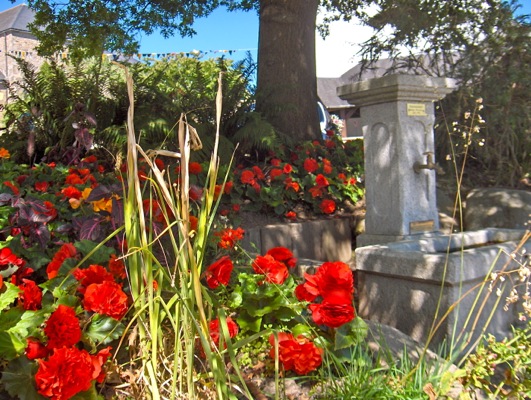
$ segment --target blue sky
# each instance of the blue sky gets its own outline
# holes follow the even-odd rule
[[[202,51],[208,57],[225,55],[229,58],[237,60],[244,58],[248,50],[256,61],[258,35],[258,17],[256,12],[228,12],[223,9],[218,9],[205,19],[198,19],[194,25],[197,35],[191,38],[184,38],[176,37],[165,39],[159,35],[142,36],[140,53],[161,53]],[[369,37],[370,31],[365,27],[360,27],[352,23],[337,23],[331,27],[331,34],[325,41],[317,35],[316,45],[317,59],[317,75],[321,77],[336,77],[354,66],[358,62],[354,56],[359,49],[359,44]],[[18,0],[13,4],[8,0],[0,0],[0,12],[19,4],[24,4],[24,0]],[[531,14],[531,0],[518,0],[522,7],[519,11],[523,14]]]

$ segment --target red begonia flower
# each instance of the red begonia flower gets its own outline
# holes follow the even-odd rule
[[[113,274],[107,271],[103,266],[97,265],[90,265],[88,268],[82,269],[77,268],[72,271],[72,275],[79,281],[80,285],[77,290],[83,294],[88,286],[94,283],[98,284],[107,281],[114,282],[114,278]]]
[[[209,266],[205,272],[205,276],[207,284],[209,288],[214,289],[221,285],[228,285],[233,268],[233,264],[229,256],[224,256]]]
[[[342,303],[337,304],[326,301],[318,304],[313,303],[309,305],[312,314],[312,318],[317,325],[325,325],[331,328],[337,328],[354,319],[355,313],[352,304]]]
[[[317,160],[316,160],[312,158],[308,158],[304,161],[303,166],[303,167],[308,173],[312,173],[315,172],[318,168],[319,167],[318,164]]]
[[[197,175],[201,173],[202,171],[202,167],[200,163],[196,162],[190,162],[189,165],[189,173],[195,175]]]
[[[90,311],[109,316],[117,320],[122,319],[127,312],[128,308],[128,298],[118,283],[106,281],[99,284],[92,284],[87,287],[84,295],[83,306],[86,311]]]
[[[34,281],[26,279],[22,279],[22,284],[18,286],[21,291],[19,294],[19,299],[22,306],[25,310],[36,310],[41,309],[42,295],[42,290],[37,285]]]
[[[279,360],[286,371],[292,370],[299,375],[306,375],[319,367],[322,363],[322,358],[323,350],[319,348],[312,342],[303,336],[299,336],[295,339],[292,334],[286,333],[278,333],[278,354]],[[270,335],[269,341],[272,346],[276,345],[274,335]],[[269,354],[271,358],[275,358],[275,348],[273,347]]]
[[[326,199],[321,202],[320,207],[321,211],[325,214],[331,214],[335,211],[336,207],[336,205],[334,201],[330,199]]]
[[[281,262],[276,260],[272,255],[267,254],[264,256],[257,256],[254,261],[252,265],[253,269],[256,273],[265,275],[265,281],[276,284],[281,284],[285,282],[289,275],[288,269],[285,264]]]
[[[27,338],[27,346],[25,350],[26,357],[30,360],[40,359],[48,356],[51,351],[43,344],[38,340],[31,338]]]
[[[282,246],[278,246],[270,249],[265,253],[271,255],[274,259],[283,263],[287,266],[291,268],[295,267],[297,262],[297,258],[295,258],[292,252],[288,249]]]
[[[88,390],[91,386],[94,369],[92,358],[88,352],[84,350],[80,350],[75,347],[63,347],[55,349],[54,353],[46,360],[39,360],[39,366],[35,378],[38,393],[48,398],[56,400],[68,400],[80,392]]]
[[[220,332],[220,323],[218,319],[216,319],[209,322],[209,333],[212,340],[216,347],[219,346],[219,341],[221,333]],[[235,337],[238,333],[239,329],[238,325],[230,318],[232,317],[227,317],[226,320],[229,336],[231,338]]]
[[[81,338],[81,332],[80,323],[77,317],[74,309],[66,305],[60,304],[57,309],[53,312],[45,323],[44,332],[48,338],[47,348],[51,349],[63,347],[71,347],[78,343]]]

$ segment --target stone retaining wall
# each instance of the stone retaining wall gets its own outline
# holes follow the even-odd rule
[[[350,218],[338,218],[340,219],[318,220],[276,225],[269,225],[247,229],[244,240],[240,243],[247,252],[265,254],[270,248],[281,246],[290,249],[296,258],[318,261],[342,261],[351,265],[352,263],[354,238],[352,228],[352,222]]]

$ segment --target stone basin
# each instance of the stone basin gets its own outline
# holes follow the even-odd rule
[[[459,304],[441,324],[429,344],[434,350],[445,341],[450,341],[455,331],[457,335],[462,331],[471,332],[470,343],[480,336],[481,330],[487,323],[491,310],[495,310],[486,332],[493,334],[498,340],[511,335],[511,327],[518,324],[517,308],[511,305],[507,311],[502,310],[511,287],[508,279],[500,286],[501,296],[497,298],[495,290],[489,293],[488,284],[481,285],[493,271],[518,269],[518,254],[531,253],[531,240],[521,244],[526,230],[488,228],[483,230],[466,232],[450,235],[439,235],[379,245],[360,247],[355,250],[359,302],[358,311],[361,317],[394,327],[421,342],[427,342],[440,298],[440,305],[437,321],[455,304]],[[516,259],[511,258],[510,253],[517,253]],[[466,322],[469,314],[473,315],[470,322]],[[479,292],[479,301],[473,306]]]

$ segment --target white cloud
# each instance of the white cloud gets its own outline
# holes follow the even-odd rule
[[[318,77],[338,77],[348,70],[356,65],[359,61],[357,54],[360,49],[360,44],[369,39],[373,29],[363,26],[355,21],[348,22],[342,21],[338,21],[330,24],[330,33],[324,40],[317,32],[316,37],[316,65]]]

